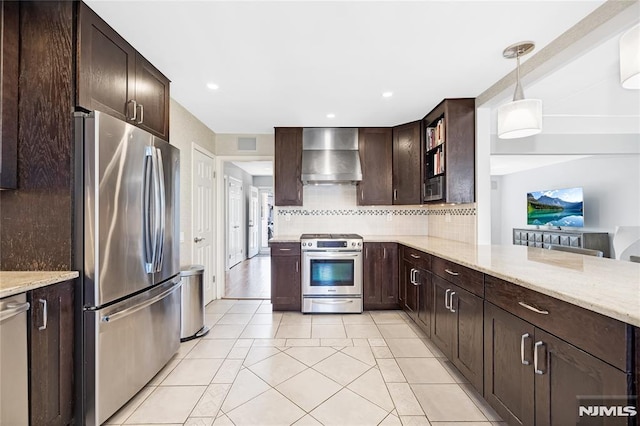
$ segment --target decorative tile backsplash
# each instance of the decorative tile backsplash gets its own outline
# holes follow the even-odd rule
[[[275,207],[274,225],[275,235],[284,236],[296,235],[304,233],[357,233],[365,235],[427,235],[473,243],[476,239],[476,204],[456,205],[418,206],[358,206],[356,200],[356,187],[351,185],[333,185],[329,186],[304,186],[304,207]]]

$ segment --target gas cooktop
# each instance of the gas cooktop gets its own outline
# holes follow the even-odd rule
[[[363,239],[363,237],[359,235],[355,234],[301,234],[301,240],[316,239]]]

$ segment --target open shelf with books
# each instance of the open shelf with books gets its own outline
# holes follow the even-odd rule
[[[471,98],[445,99],[428,114],[423,118],[424,138],[424,154],[425,170],[423,190],[423,203],[469,203],[475,201],[475,100]]]

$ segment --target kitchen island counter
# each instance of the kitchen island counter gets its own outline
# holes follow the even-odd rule
[[[510,245],[477,245],[426,236],[380,236],[370,235],[364,237],[364,242],[395,242],[485,273],[515,284],[621,321],[640,327],[640,264],[531,247]]]
[[[77,271],[0,271],[0,298],[7,297],[46,286],[74,279],[80,275]]]

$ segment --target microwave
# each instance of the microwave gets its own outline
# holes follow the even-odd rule
[[[444,176],[438,176],[433,178],[427,179],[424,185],[424,191],[423,198],[425,202],[432,201],[437,201],[444,200],[444,187],[445,185]]]

